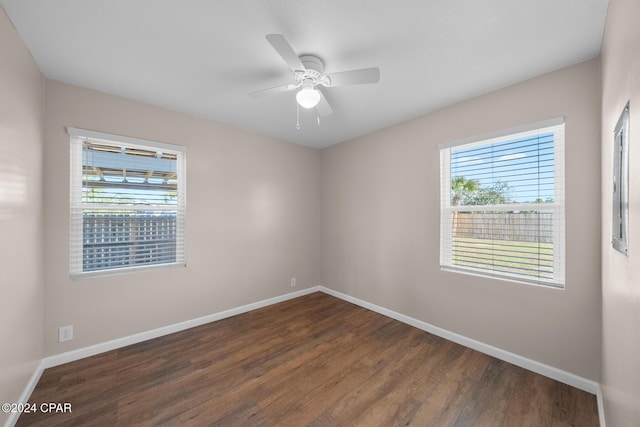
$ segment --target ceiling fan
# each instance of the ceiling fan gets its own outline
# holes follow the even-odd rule
[[[324,116],[331,115],[333,111],[319,87],[332,87],[350,85],[378,83],[380,78],[380,70],[376,67],[352,70],[328,74],[324,74],[324,63],[319,57],[312,55],[302,55],[298,56],[284,36],[280,34],[269,34],[265,37],[293,72],[296,83],[250,92],[249,96],[258,97],[297,90],[296,97],[297,103],[304,108],[310,109],[316,107],[318,115]]]

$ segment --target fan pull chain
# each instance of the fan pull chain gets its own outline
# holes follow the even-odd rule
[[[299,106],[297,102],[296,103],[296,129],[298,130],[302,129],[301,128],[299,121]]]
[[[319,128],[320,124],[320,117],[316,108],[317,125]]]

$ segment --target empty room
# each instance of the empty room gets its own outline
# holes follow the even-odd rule
[[[640,426],[640,136],[640,2],[636,0],[343,1],[279,0],[204,1],[0,0],[0,333],[0,426]]]

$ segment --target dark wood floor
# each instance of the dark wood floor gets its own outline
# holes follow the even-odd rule
[[[339,426],[597,426],[598,418],[595,396],[443,339],[322,293],[306,296],[195,328],[49,369],[44,372],[30,400],[39,404],[43,402],[71,403],[73,412],[54,414],[22,414],[17,426]]]

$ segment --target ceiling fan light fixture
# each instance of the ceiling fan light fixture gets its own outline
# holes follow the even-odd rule
[[[308,109],[312,108],[318,105],[321,98],[320,92],[312,87],[303,87],[296,95],[296,100],[301,107]]]

